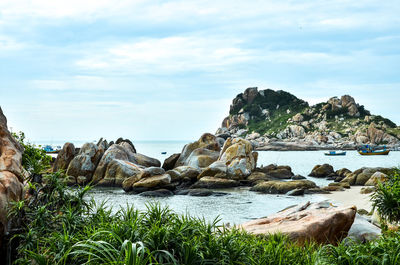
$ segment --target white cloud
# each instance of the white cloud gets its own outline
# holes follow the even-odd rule
[[[90,53],[84,58],[75,62],[80,68],[93,70],[102,69],[113,71],[118,70],[123,72],[138,73],[169,73],[194,70],[209,71],[215,71],[220,67],[249,61],[253,56],[251,51],[240,48],[240,41],[233,39],[206,37],[195,36],[189,37],[171,37],[139,40],[131,43],[124,43],[118,44]]]

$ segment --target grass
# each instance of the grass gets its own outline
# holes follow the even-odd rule
[[[14,264],[157,264],[360,264],[399,264],[400,242],[400,235],[396,233],[387,234],[379,240],[364,244],[353,242],[342,243],[338,246],[319,246],[314,244],[298,245],[281,235],[255,236],[236,229],[229,229],[219,225],[218,219],[211,222],[185,215],[179,215],[157,204],[149,204],[146,211],[139,211],[129,205],[113,214],[111,210],[102,203],[96,203],[86,196],[89,186],[70,190],[65,184],[65,178],[59,173],[44,176],[46,184],[31,185],[31,199],[14,203],[9,212],[13,225],[19,232],[13,236],[14,243],[17,243]]]

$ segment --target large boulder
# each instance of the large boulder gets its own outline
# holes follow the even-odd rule
[[[265,167],[261,167],[259,170],[262,172],[266,173],[269,177],[279,179],[291,179],[294,175],[292,171],[290,166],[278,166],[274,164],[272,164]]]
[[[123,179],[122,186],[125,191],[133,191],[137,193],[153,190],[162,189],[174,189],[175,186],[171,185],[172,179],[170,175],[166,173],[164,169],[159,167],[150,167],[142,170],[137,174],[130,177]],[[176,171],[175,173],[180,173]]]
[[[220,153],[221,148],[217,140],[217,137],[209,133],[204,133],[198,141],[185,145],[181,153],[175,164],[175,167],[183,166],[206,167],[218,159],[219,151]]]
[[[23,184],[24,176],[22,164],[22,154],[24,150],[22,146],[12,137],[7,126],[7,120],[0,107],[0,248],[2,248],[2,241],[3,235],[7,232],[8,226],[7,209],[11,201],[19,201],[23,195]]]
[[[146,167],[159,167],[161,166],[161,162],[158,160],[139,153],[134,153],[133,156],[136,164],[139,165]]]
[[[239,186],[239,182],[235,180],[213,177],[203,177],[196,182],[196,183],[191,186],[191,189],[204,188],[210,189],[223,188],[228,188],[235,187]]]
[[[239,138],[231,139],[233,138],[228,138],[225,142],[220,154],[218,161],[224,162],[227,167],[227,174],[233,176],[238,179],[244,179],[249,176],[256,166],[258,154],[257,152],[252,152],[253,148],[251,143],[245,139]]]
[[[386,181],[388,178],[389,177],[385,174],[381,172],[378,171],[374,173],[364,185],[367,186],[377,186],[379,182],[380,183]]]
[[[372,181],[368,182],[375,173],[378,172],[382,173],[387,175],[391,173],[392,169],[390,168],[383,168],[379,167],[373,168],[368,167],[364,167],[357,170],[350,174],[341,181],[342,182],[346,182],[350,184],[351,185],[357,185],[361,186],[366,184],[371,185],[371,182],[373,182],[376,180],[370,180]]]
[[[143,178],[138,181],[131,186],[134,188],[144,188],[149,190],[157,188],[163,187],[171,183],[171,179],[170,175],[166,174],[161,174],[163,175],[158,175],[150,176],[146,178]]]
[[[109,165],[114,159],[126,161],[133,163],[137,163],[134,155],[135,151],[130,144],[125,142],[122,142],[118,144],[114,144],[109,147],[102,157],[93,175],[92,180],[94,184],[98,183],[101,180],[106,176]]]
[[[79,177],[83,177],[86,183],[90,181],[97,166],[100,160],[104,153],[104,149],[100,148],[99,146],[92,143],[85,143],[81,148],[77,156],[72,159],[67,169],[66,174],[76,180]]]
[[[308,242],[315,242],[321,244],[338,244],[342,239],[346,237],[354,221],[356,213],[356,206],[346,207],[332,207],[327,201],[317,203],[311,203],[309,202],[288,208],[284,210],[265,218],[258,219],[247,222],[239,226],[241,228],[250,233],[258,235],[266,235],[280,233],[286,235],[292,240],[300,244]]]
[[[333,167],[331,165],[327,164],[322,164],[324,165],[316,165],[312,170],[312,172],[308,175],[310,176],[320,178],[328,177],[330,174],[334,173]]]
[[[292,181],[266,181],[259,183],[251,188],[252,189],[249,190],[263,193],[274,194],[285,194],[290,191],[296,189],[308,189],[315,188],[317,187],[315,183],[311,181],[307,180],[294,180]]]
[[[180,156],[180,153],[177,153],[173,154],[169,157],[165,159],[163,163],[162,168],[166,170],[170,170],[174,168],[176,163]]]
[[[55,172],[59,170],[67,170],[68,167],[70,163],[75,156],[76,155],[75,151],[75,147],[73,143],[66,142],[63,147],[58,154],[55,162],[53,167],[53,171]]]
[[[105,175],[97,184],[100,186],[105,186],[110,187],[114,186],[117,187],[121,187],[124,180],[131,177],[135,177],[142,173],[144,169],[140,166],[125,160],[113,159],[109,164],[106,171]]]

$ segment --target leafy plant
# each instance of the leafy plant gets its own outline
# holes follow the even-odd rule
[[[50,167],[51,157],[47,155],[45,151],[28,142],[25,141],[26,138],[24,132],[12,133],[13,137],[23,146],[24,150],[22,157],[22,165],[31,175],[36,174],[41,174],[45,170]]]
[[[375,192],[372,197],[373,207],[376,208],[381,217],[386,220],[390,222],[400,222],[400,169],[394,169],[390,175],[388,176],[388,180],[384,182],[379,183]]]

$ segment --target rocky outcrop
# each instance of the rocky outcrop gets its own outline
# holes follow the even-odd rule
[[[330,175],[335,173],[332,166],[328,164],[325,164],[321,165],[316,165],[312,170],[312,172],[308,175],[310,176],[320,178],[328,177]]]
[[[236,176],[233,178],[242,179],[250,175],[255,168],[257,163],[258,153],[253,151],[253,147],[249,141],[239,138],[231,139],[233,138],[228,138],[225,142],[220,154],[218,160],[223,163],[227,166],[227,174],[231,176]]]
[[[239,186],[239,182],[235,180],[213,177],[203,177],[197,181],[191,188],[192,189],[204,188],[208,189],[227,188],[235,187]]]
[[[385,144],[389,147],[400,148],[400,128],[393,122],[378,115],[373,115],[361,105],[357,104],[354,98],[348,95],[340,97],[332,97],[328,101],[311,106],[304,101],[285,91],[261,90],[254,87],[247,89],[233,99],[230,109],[229,116],[224,119],[216,134],[226,139],[230,137],[234,138],[241,137],[251,141],[257,150],[327,150],[332,149],[355,150],[359,144]]]
[[[122,183],[123,189],[128,192],[131,191],[138,193],[162,189],[173,189],[174,187],[170,185],[171,183],[171,176],[166,173],[164,169],[157,167],[150,167],[144,169],[139,173],[127,178],[126,177]]]
[[[144,167],[159,167],[161,166],[161,162],[158,160],[139,153],[134,153],[133,156],[136,164],[137,164]]]
[[[388,178],[387,174],[381,173],[383,172],[376,171],[369,179],[365,184],[365,186],[377,186],[379,182],[380,183],[381,183],[387,180]]]
[[[60,152],[58,154],[55,162],[53,168],[53,172],[57,172],[59,170],[67,170],[68,167],[70,163],[75,156],[76,155],[75,151],[75,147],[73,143],[66,142]]]
[[[357,170],[350,174],[348,174],[345,178],[341,180],[341,182],[345,182],[350,184],[351,185],[357,185],[362,186],[366,184],[367,182],[370,186],[372,183],[370,183],[376,180],[372,179],[369,183],[368,182],[373,175],[377,172],[383,173],[387,175],[391,173],[393,169],[389,168],[383,168],[379,167],[375,168],[364,167]]]
[[[8,228],[7,207],[11,201],[19,201],[23,195],[23,185],[22,183],[24,179],[22,164],[23,147],[11,136],[7,126],[7,120],[0,107],[0,248],[2,245],[2,240],[4,233],[6,233]]]
[[[262,168],[256,169],[258,170],[265,173],[269,178],[280,179],[291,179],[294,175],[292,171],[290,166],[278,166],[274,164],[272,164],[265,167],[260,167]]]
[[[163,163],[162,168],[167,171],[168,170],[170,170],[174,168],[176,163],[180,156],[180,153],[176,153],[174,154],[173,154],[169,157],[165,159]]]
[[[221,147],[218,141],[216,136],[208,133],[204,133],[198,141],[185,145],[180,155],[175,164],[175,167],[182,166],[189,166],[199,168],[204,168],[215,162],[218,158]]]
[[[133,149],[129,143],[122,142],[118,144],[114,144],[109,147],[102,157],[93,175],[93,183],[96,184],[102,180],[107,175],[114,175],[107,172],[110,169],[109,164],[114,160],[118,160],[127,161],[132,163],[136,162],[134,155],[135,149]]]
[[[250,233],[258,235],[266,235],[280,233],[286,235],[292,240],[300,244],[308,242],[315,242],[321,244],[338,244],[342,239],[346,237],[354,221],[356,213],[356,207],[332,207],[328,202],[312,203],[307,202],[284,210],[268,217],[254,220],[244,223],[238,227]]]
[[[304,189],[302,190],[308,189],[315,188],[317,187],[315,183],[311,181],[307,180],[303,180],[283,181],[279,181],[275,180],[277,181],[265,181],[258,184],[252,187],[250,190],[253,191],[270,194],[285,194],[288,192],[292,190],[299,189]]]
[[[83,177],[84,181],[83,185],[91,181],[94,172],[98,164],[104,153],[104,149],[92,143],[85,143],[81,148],[77,156],[74,157],[69,164],[67,169],[66,174],[71,177],[72,184],[77,183],[77,177]]]

